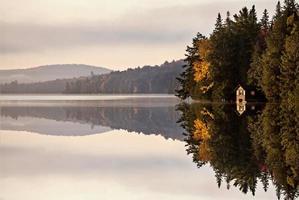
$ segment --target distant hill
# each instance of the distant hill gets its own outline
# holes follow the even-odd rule
[[[139,67],[135,69],[130,69],[123,71],[114,71],[108,74],[95,75],[96,72],[92,75],[84,77],[68,79],[60,79],[42,82],[30,83],[24,83],[12,82],[8,84],[0,84],[0,93],[83,93],[87,94],[102,93],[116,94],[129,93],[173,93],[178,86],[179,85],[176,79],[183,70],[182,65],[184,65],[184,61],[178,60],[179,61],[166,62],[159,66],[145,66],[141,68]]]
[[[145,66],[141,68],[130,69],[123,71],[115,71],[108,74],[80,79],[67,83],[65,93],[129,93],[173,93],[178,86],[178,82],[176,79],[183,70],[184,60],[177,60],[179,61],[166,62],[159,66]]]
[[[17,81],[19,83],[28,83],[48,81],[52,80],[61,79],[66,79],[84,76],[88,76],[92,73],[96,75],[104,74],[111,72],[111,70],[101,67],[79,64],[60,64],[56,65],[48,65],[25,69],[4,70],[0,70],[0,83],[9,83],[13,81]]]

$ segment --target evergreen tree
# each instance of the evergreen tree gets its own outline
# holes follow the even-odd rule
[[[209,61],[211,65],[210,71],[211,77],[214,83],[212,90],[212,100],[220,100],[226,98],[228,92],[227,90],[229,83],[227,77],[231,76],[231,70],[234,54],[235,52],[233,48],[234,42],[233,32],[231,27],[232,23],[231,21],[229,11],[226,18],[224,25],[220,24],[217,17],[216,28],[213,33],[210,37],[211,47],[211,51],[209,57]]]
[[[276,7],[275,14],[273,18],[273,21],[281,17],[282,13],[281,11],[282,7],[281,9],[281,5],[280,1],[278,1]]]
[[[269,17],[267,9],[266,8],[263,12],[263,14],[262,18],[260,22],[261,28],[263,31],[268,31],[269,27]]]
[[[263,54],[261,63],[263,67],[261,83],[264,92],[266,96],[269,101],[279,101],[279,96],[280,92],[279,85],[279,80],[278,78],[280,74],[281,55],[284,48],[284,44],[286,33],[286,24],[283,16],[281,10],[280,3],[278,2],[272,28],[266,40],[267,45],[267,49]]]
[[[219,12],[216,20],[216,22],[214,32],[216,31],[216,32],[221,30],[223,26],[222,24],[223,22],[222,23],[222,18],[220,13]]]
[[[193,90],[195,89],[196,81],[195,83],[194,77],[195,69],[194,71],[193,65],[198,59],[199,61],[199,54],[197,45],[199,40],[204,39],[206,38],[201,34],[199,32],[194,39],[193,37],[192,45],[187,47],[185,56],[186,56],[185,60],[184,60],[187,64],[183,66],[185,69],[177,79],[179,82],[181,86],[177,91],[176,89],[176,96],[180,97],[181,99],[185,99],[191,96],[194,94]]]
[[[230,14],[228,11],[224,26],[220,28],[215,29],[210,38],[211,42],[211,51],[209,59],[211,66],[211,74],[214,85],[212,89],[212,98],[215,100],[225,99],[230,100],[234,99],[234,90],[238,84],[246,85],[247,81],[247,72],[250,66],[251,57],[259,30],[259,26],[254,6],[250,11],[245,7],[240,11],[238,15],[234,15],[234,21],[230,19]]]
[[[298,87],[299,79],[299,19],[298,15],[295,13],[289,17],[288,16],[287,25],[291,30],[291,34],[286,38],[285,49],[282,57],[281,72],[280,80],[281,96],[280,115],[283,120],[281,120],[281,133],[283,140],[283,144],[285,151],[287,163],[290,167],[290,171],[288,173],[289,176],[287,180],[290,185],[294,187],[299,184],[299,160],[298,156],[299,148],[299,116],[296,112],[296,101],[298,101],[298,96],[296,96],[296,87]]]
[[[231,19],[229,11],[223,24],[220,13],[218,14],[213,32],[209,38],[201,37],[196,37],[193,41],[193,45],[187,48],[186,60],[188,64],[185,66],[186,70],[181,75],[178,79],[181,84],[181,88],[178,92],[178,96],[184,99],[188,97],[199,98],[203,98],[210,97],[214,100],[218,101],[235,99],[235,95],[234,91],[238,84],[256,88],[266,95],[267,100],[274,102],[279,102],[282,96],[285,96],[287,89],[286,79],[292,78],[288,73],[297,76],[294,72],[283,68],[282,59],[286,48],[285,42],[287,37],[292,33],[294,25],[287,22],[291,20],[290,16],[295,16],[291,19],[296,20],[298,13],[298,4],[293,0],[286,0],[282,8],[279,1],[276,6],[276,12],[271,23],[269,21],[268,11],[264,10],[262,18],[258,23],[255,7],[253,6],[250,10],[245,7]],[[204,56],[200,55],[202,46],[208,47]],[[294,84],[296,89],[292,88],[294,94],[299,92],[298,84]],[[208,95],[202,92],[203,88],[208,91]],[[209,77],[205,79],[207,68]]]
[[[266,41],[265,41],[269,31],[270,26],[269,24],[269,20],[268,11],[265,9],[263,13],[263,16],[259,23],[259,28],[258,26],[259,31],[254,48],[254,50],[252,54],[252,58],[251,62],[250,67],[247,73],[248,75],[248,84],[254,87],[258,90],[262,90],[261,88],[262,82],[261,84],[262,75],[262,71],[263,67],[262,62],[262,55],[266,49]]]
[[[296,96],[296,87],[298,83],[299,77],[299,53],[298,55],[299,49],[299,16],[295,13],[289,17],[288,17],[287,21],[287,25],[290,30],[291,28],[290,35],[286,37],[286,38],[280,71],[281,75],[280,76],[280,80],[281,96],[282,102],[288,104],[291,109],[295,106]]]
[[[296,14],[297,10],[298,12],[297,7],[299,5],[296,5],[295,0],[285,0],[284,3],[283,10],[283,14],[286,16],[290,16],[294,14]]]
[[[243,8],[240,12],[239,15],[234,15],[235,21],[235,29],[237,41],[236,45],[237,55],[235,62],[237,65],[235,71],[239,78],[236,77],[238,82],[238,83],[235,83],[234,87],[235,87],[239,84],[246,85],[248,79],[247,75],[247,71],[249,70],[251,62],[251,56],[252,56],[257,39],[259,33],[260,27],[257,20],[256,13],[254,5],[250,10],[249,13],[247,8]]]

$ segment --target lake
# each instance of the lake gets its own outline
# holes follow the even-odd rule
[[[158,199],[169,200],[182,199],[186,200],[213,199],[229,200],[250,199],[277,199],[277,187],[281,186],[280,192],[283,196],[284,183],[280,181],[280,177],[273,166],[269,165],[268,149],[263,152],[263,146],[258,144],[253,127],[256,117],[269,108],[263,104],[249,105],[248,110],[240,116],[235,110],[234,105],[182,104],[176,97],[169,95],[45,95],[38,96],[29,95],[2,95],[0,99],[0,199],[7,200],[39,200],[76,199],[92,200],[101,199],[154,200]],[[287,192],[297,193],[296,186]]]

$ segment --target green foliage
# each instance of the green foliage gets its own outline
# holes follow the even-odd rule
[[[276,187],[278,198],[282,196],[286,199],[295,199],[299,194],[298,188],[299,184],[299,165],[298,116],[293,109],[288,111],[289,117],[281,117],[280,114],[284,109],[279,104],[267,103],[261,114],[255,113],[245,116],[239,117],[235,112],[233,106],[226,104],[187,104],[181,105],[182,119],[178,122],[184,125],[185,132],[187,153],[193,155],[193,160],[199,167],[208,164],[212,167],[215,172],[217,185],[220,187],[223,181],[226,182],[228,188],[232,185],[245,193],[251,192],[254,196],[258,181],[261,182],[265,191],[267,190],[270,182]],[[196,137],[198,133],[196,122],[203,122],[207,128],[210,137],[206,140]],[[207,156],[200,155],[204,152]]]
[[[192,98],[199,99],[210,99],[218,101],[224,99],[232,99],[233,97],[235,87],[239,84],[245,84],[247,81],[247,72],[250,66],[251,57],[259,30],[259,25],[257,22],[255,7],[254,6],[249,10],[245,7],[236,15],[234,15],[234,19],[232,20],[228,11],[224,24],[219,13],[216,21],[215,28],[209,39],[210,47],[210,51],[208,52],[207,61],[209,64],[209,78],[198,82],[196,82],[192,79],[195,73],[192,67],[194,63],[199,62],[203,59],[201,56],[196,53],[200,47],[196,45],[196,41],[206,38],[199,34],[193,39],[193,47],[187,47],[187,54],[186,54],[189,67],[183,73],[180,80],[183,89],[180,93],[189,94],[184,96],[186,97],[191,96]],[[207,86],[205,92],[202,92],[202,86]]]
[[[290,34],[286,38],[283,55],[282,56],[282,62],[280,72],[280,84],[281,92],[280,96],[284,105],[291,108],[295,107],[296,95],[296,88],[299,82],[299,53],[298,55],[299,49],[299,21],[298,16],[293,14],[294,15],[289,16],[287,20],[287,24],[289,31],[290,29]]]
[[[287,61],[287,57],[295,57],[297,53],[293,50],[297,47],[291,46],[290,40],[296,40],[295,36],[298,31],[295,27],[298,20],[298,8],[294,0],[287,0],[282,9],[280,3],[278,3],[276,9],[276,13],[273,19],[271,28],[267,32],[265,39],[266,43],[266,49],[263,51],[256,51],[258,55],[254,54],[253,57],[252,72],[251,70],[252,77],[256,77],[256,84],[262,88],[268,100],[273,102],[275,101],[277,102],[286,99],[284,100],[295,102],[293,97],[292,99],[285,94],[290,92],[294,94],[294,87],[285,87],[287,81],[290,86],[294,86],[295,84],[294,76],[296,76],[296,73],[294,69],[292,70],[286,70],[287,66],[286,65],[290,66],[292,61],[294,63],[297,61],[293,59]],[[256,76],[258,72],[262,76]],[[289,35],[293,35],[290,39]],[[266,13],[265,16],[262,18],[266,18]],[[288,71],[289,75],[286,74]]]
[[[232,99],[232,93],[238,84],[254,87],[263,92],[270,103],[266,105],[261,114],[238,117],[229,106],[215,103],[210,105],[188,105],[188,109],[181,109],[183,113],[181,121],[186,131],[187,152],[193,155],[193,160],[200,167],[208,163],[212,166],[215,172],[217,184],[219,188],[224,180],[229,188],[231,183],[245,193],[250,191],[254,196],[257,182],[261,182],[266,192],[270,180],[275,185],[278,199],[282,196],[286,199],[294,199],[298,197],[299,193],[299,105],[299,25],[298,6],[294,0],[285,0],[283,7],[278,1],[275,15],[271,23],[266,9],[261,20],[258,24],[254,7],[250,10],[244,8],[231,19],[229,12],[224,24],[219,14],[216,23],[215,28],[209,39],[211,44],[211,50],[208,57],[210,64],[210,77],[214,86],[210,88],[211,100]],[[187,88],[187,92],[194,91],[196,83]],[[205,139],[196,136],[201,133],[210,136]],[[204,127],[209,131],[200,129],[199,122]]]
[[[110,93],[114,94],[125,93],[168,93],[173,94],[177,88],[178,88],[179,84],[176,78],[182,71],[182,67],[185,63],[181,60],[178,61],[166,62],[160,66],[145,66],[141,68],[139,67],[135,69],[129,69],[125,71],[120,72],[120,71],[111,72],[110,74],[106,74],[97,76],[92,76],[71,81],[66,85],[64,93]]]
[[[261,90],[262,70],[262,62],[261,55],[265,52],[267,45],[266,47],[266,42],[265,40],[268,34],[270,28],[269,24],[270,24],[269,20],[268,11],[265,9],[263,13],[263,16],[259,23],[260,28],[254,48],[254,50],[252,54],[252,58],[251,62],[250,67],[247,73],[248,75],[248,84],[253,86],[259,90]]]
[[[193,60],[191,61],[180,79],[181,84],[185,95],[177,96],[191,97],[195,99],[210,99],[215,101],[230,100],[234,100],[235,96],[235,88],[240,84],[246,88],[254,88],[264,94],[269,102],[278,102],[283,100],[289,102],[289,105],[297,104],[296,94],[298,93],[298,32],[298,21],[299,5],[293,0],[285,0],[283,7],[278,1],[276,8],[276,12],[272,21],[269,21],[269,16],[267,10],[263,11],[262,19],[258,22],[254,5],[250,10],[245,7],[231,18],[229,11],[224,23],[219,13],[216,21],[215,28],[209,38],[210,48],[207,58],[209,65],[209,86],[204,94],[200,89],[205,83],[206,80],[197,82],[192,79],[192,75],[196,73],[192,68],[193,63],[200,62],[203,58],[196,53],[199,46],[193,45],[191,49],[194,54],[190,53],[190,48],[187,48],[187,60]],[[198,35],[193,41],[198,40]]]

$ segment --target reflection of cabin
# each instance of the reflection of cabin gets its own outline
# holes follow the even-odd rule
[[[240,115],[244,113],[246,109],[246,103],[245,94],[245,90],[242,86],[238,86],[236,90],[236,106],[237,106],[236,108],[238,112]]]

